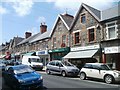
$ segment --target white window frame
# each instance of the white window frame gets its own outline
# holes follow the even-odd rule
[[[106,23],[106,30],[107,36],[106,34],[107,40],[116,39],[118,35],[117,31],[118,33],[118,31],[116,22],[118,21],[113,21],[113,22]],[[109,32],[108,28],[113,28],[111,27],[115,27],[115,37],[111,38],[109,38]],[[116,24],[113,26],[109,26],[107,25],[111,24],[114,23]]]

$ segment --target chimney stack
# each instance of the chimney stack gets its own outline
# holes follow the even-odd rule
[[[26,39],[32,35],[32,33],[30,32],[25,32],[25,37]]]
[[[46,23],[42,24],[41,22],[40,29],[41,34],[47,31],[47,25],[44,24]]]

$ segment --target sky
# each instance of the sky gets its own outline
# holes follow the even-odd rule
[[[99,10],[103,10],[111,7],[117,4],[119,0],[0,0],[0,45],[3,43],[11,41],[9,40],[14,38],[12,37],[25,37],[25,32],[27,31],[32,32],[32,35],[40,32],[40,25],[41,23],[45,23],[47,26],[47,30],[52,30],[53,27],[56,19],[58,15],[58,14],[62,14],[66,12],[71,15],[75,16],[77,12],[80,7],[81,3],[84,3],[93,7]]]

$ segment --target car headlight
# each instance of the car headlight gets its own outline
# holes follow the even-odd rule
[[[44,77],[40,76],[39,80],[42,80],[43,78]]]
[[[120,73],[113,73],[115,77],[116,75],[118,78],[119,74]]]
[[[25,81],[20,79],[17,81],[20,83],[25,83]]]

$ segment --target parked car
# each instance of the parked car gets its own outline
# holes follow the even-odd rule
[[[3,61],[4,60],[0,60],[0,71],[2,71],[2,73],[5,69],[6,65]]]
[[[63,76],[77,76],[79,73],[79,69],[74,65],[67,61],[64,61],[54,60],[50,62],[47,64],[47,66],[46,70],[47,74],[53,74],[51,73],[57,74],[61,74]]]
[[[104,80],[104,82],[109,83],[107,84],[114,83],[116,81],[120,81],[120,71],[114,70],[111,69],[107,64],[99,63],[86,63],[82,69],[81,68],[80,75],[80,79],[84,80],[85,79],[88,77],[100,79]]]
[[[22,60],[22,64],[31,66],[32,68],[42,70],[43,68],[43,63],[41,61],[39,56],[23,56]]]
[[[17,89],[22,90],[30,89],[34,90],[35,89],[43,86],[43,80],[41,74],[37,73],[37,72],[27,65],[17,65],[15,66],[8,66],[6,67],[4,72],[3,73],[3,78],[6,84],[12,88],[16,90],[19,90]]]

